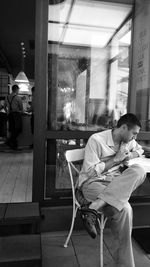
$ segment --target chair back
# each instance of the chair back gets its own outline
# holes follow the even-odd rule
[[[79,149],[67,150],[65,155],[66,157],[67,162],[72,162],[79,161],[84,159],[85,148],[83,148]]]
[[[82,148],[80,149],[67,150],[65,154],[65,155],[68,165],[70,177],[72,191],[73,199],[73,203],[77,205],[79,208],[80,206],[80,205],[77,200],[75,196],[75,188],[77,187],[78,183],[78,177],[77,175],[77,179],[74,180],[73,175],[73,174],[72,170],[74,169],[77,173],[78,175],[79,173],[79,171],[74,164],[74,163],[79,161],[79,162],[84,159],[85,149],[86,148]]]

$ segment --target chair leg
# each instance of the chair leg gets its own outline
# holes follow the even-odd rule
[[[64,242],[64,247],[67,248],[68,247],[68,243],[70,239],[73,229],[76,216],[77,211],[79,207],[77,205],[73,210],[72,216],[72,220],[70,230],[66,239],[65,244]]]
[[[108,218],[104,218],[104,214],[99,215],[101,216],[100,220],[98,217],[98,221],[100,232],[100,245],[99,243],[100,247],[100,256],[99,254],[100,258],[99,263],[100,263],[100,267],[103,267],[104,266],[103,257],[103,235],[104,229],[107,219]]]

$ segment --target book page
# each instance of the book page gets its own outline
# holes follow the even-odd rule
[[[135,158],[128,161],[128,166],[132,166],[130,165],[136,164],[140,165],[144,168],[147,173],[149,172],[150,174],[150,158],[140,157],[136,158]]]

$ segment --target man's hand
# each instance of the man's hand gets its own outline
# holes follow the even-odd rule
[[[126,162],[127,161],[130,159],[131,154],[128,149],[127,149],[122,146],[121,146],[117,153],[116,154],[114,158],[114,162],[119,164],[120,163],[124,161]]]

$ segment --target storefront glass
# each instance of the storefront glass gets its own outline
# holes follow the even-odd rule
[[[48,41],[48,113],[47,128],[50,134],[57,131],[57,135],[47,140],[47,158],[45,188],[45,198],[47,199],[58,195],[63,197],[68,196],[67,190],[70,188],[69,174],[65,159],[65,151],[68,149],[84,147],[91,132],[100,131],[116,125],[117,119],[127,111],[128,86],[129,70],[129,59],[130,37],[127,42],[122,39],[130,32],[132,23],[131,18],[127,19],[132,9],[131,5],[120,4],[89,0],[63,1],[53,1],[49,2]],[[79,131],[86,133],[84,137],[77,137]],[[62,134],[66,132],[67,138]]]
[[[68,167],[65,157],[65,152],[70,149],[81,148],[85,146],[87,140],[79,139],[81,140],[73,139],[69,139],[71,140],[65,139],[58,139],[55,141],[51,142],[51,148],[53,147],[56,152],[56,159],[52,156],[48,156],[49,165],[48,163],[47,166],[47,177],[45,185],[45,197],[47,198],[51,197],[51,195],[54,191],[55,190],[57,191],[70,189],[71,187],[69,174]],[[76,167],[80,170],[81,166],[81,164],[77,163]]]
[[[111,127],[119,116],[124,114],[127,110],[128,81],[129,75],[129,58],[130,36],[126,37],[130,33],[131,25],[131,20],[127,21],[124,26],[119,28],[131,11],[132,6],[128,5],[112,3],[107,3],[95,1],[84,0],[71,1],[61,1],[58,5],[57,1],[53,1],[49,6],[48,43],[49,82],[48,129],[53,130],[102,130]],[[84,12],[87,16],[83,16]]]
[[[65,159],[65,150],[84,147],[87,141],[87,133],[101,131],[115,126],[120,116],[126,113],[129,99],[129,81],[131,61],[131,36],[132,20],[130,14],[133,6],[122,4],[112,3],[97,1],[81,0],[71,1],[67,0],[65,1],[50,1],[49,10],[48,35],[48,113],[47,128],[50,136],[47,141],[47,157],[46,168],[45,191],[45,199],[55,198],[66,198],[72,195],[68,193],[70,186],[69,175],[67,165]],[[144,195],[150,194],[143,189],[134,194]],[[77,137],[78,133],[82,131],[86,137]]]

